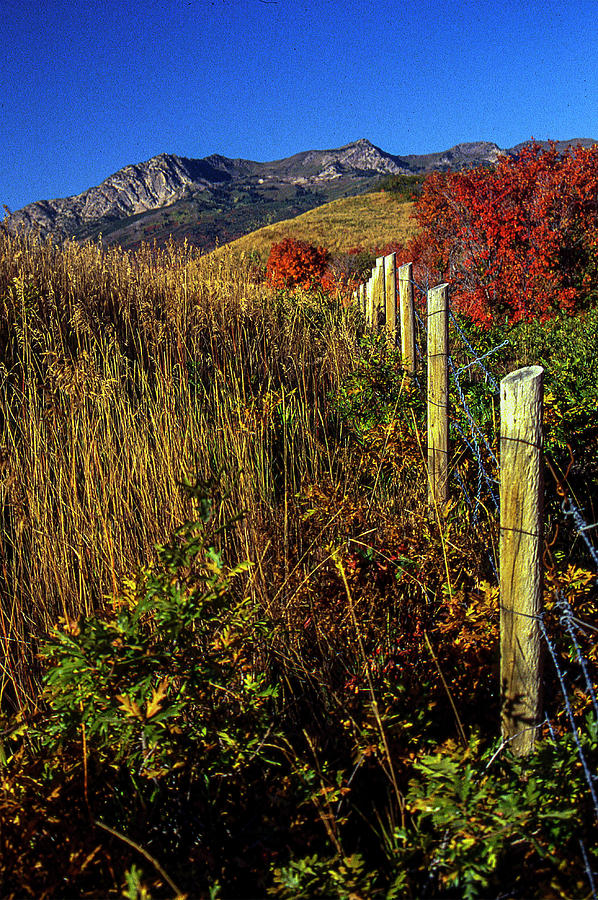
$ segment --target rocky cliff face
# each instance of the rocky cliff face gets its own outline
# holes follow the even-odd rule
[[[453,170],[495,163],[502,154],[516,152],[522,145],[506,151],[489,142],[463,143],[443,152],[423,155],[394,156],[362,139],[336,149],[307,151],[279,161],[263,163],[214,155],[198,160],[162,153],[145,162],[127,166],[113,174],[99,185],[73,197],[35,202],[5,218],[3,224],[11,230],[21,228],[38,230],[42,236],[52,233],[57,239],[96,237],[111,231],[126,245],[121,235],[125,234],[129,220],[134,221],[147,214],[155,221],[159,210],[172,209],[189,218],[211,215],[214,210],[224,218],[234,208],[271,205],[268,215],[280,219],[320,204],[336,196],[355,194],[373,187],[378,177],[388,174],[420,174],[425,172]],[[593,144],[591,140],[561,142],[564,147],[572,143]],[[261,223],[254,216],[254,227]],[[292,203],[302,197],[302,204]]]
[[[113,174],[98,186],[91,188],[79,195],[63,199],[36,202],[13,214],[4,222],[10,227],[36,227],[43,235],[49,232],[66,237],[78,234],[86,225],[107,220],[125,219],[143,212],[168,206],[183,196],[188,186],[206,184],[221,178],[220,174],[208,165],[196,173],[183,158],[172,155],[162,154],[143,163],[127,166]]]
[[[310,151],[292,158],[284,163],[293,161],[301,166],[306,172],[318,169],[318,173],[312,177],[325,177],[327,172],[331,172],[333,178],[336,173],[377,174],[398,174],[401,170],[400,166],[391,155],[384,152],[364,138],[335,150],[319,151]]]

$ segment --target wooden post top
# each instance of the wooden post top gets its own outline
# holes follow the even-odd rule
[[[535,365],[531,366],[523,367],[508,374],[501,381],[501,385],[508,387],[515,386],[517,382],[528,379],[541,377],[543,375],[544,371],[543,367]]]

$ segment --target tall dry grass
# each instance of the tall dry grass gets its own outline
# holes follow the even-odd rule
[[[36,642],[59,617],[73,618],[97,608],[135,568],[154,559],[154,549],[194,512],[178,486],[186,478],[206,478],[221,469],[222,490],[229,492],[226,510],[247,512],[235,533],[235,552],[258,562],[251,586],[266,602],[272,593],[266,552],[275,534],[282,579],[290,573],[302,551],[295,497],[306,480],[339,482],[343,461],[337,445],[332,453],[327,437],[330,426],[328,397],[349,370],[356,351],[353,313],[307,296],[277,299],[237,261],[199,257],[186,246],[146,247],[134,254],[73,243],[58,247],[30,236],[0,233],[0,499],[0,638],[3,648],[0,676],[0,700],[15,706],[36,693]]]

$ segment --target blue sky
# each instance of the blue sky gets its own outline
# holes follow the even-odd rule
[[[598,137],[598,0],[286,0],[2,0],[0,22],[2,73],[0,77],[0,202],[15,210],[29,202],[80,193],[123,166],[165,152],[199,158],[213,153],[259,160],[278,159],[306,149],[337,147],[363,136],[393,154],[434,152],[464,141],[491,140],[505,148],[530,138]]]

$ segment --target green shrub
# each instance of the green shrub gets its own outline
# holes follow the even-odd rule
[[[587,804],[589,793],[573,736],[569,735],[540,743],[530,759],[519,759],[492,747],[484,751],[475,740],[466,748],[447,745],[442,751],[421,757],[415,764],[416,777],[412,780],[407,796],[413,828],[402,835],[405,842],[401,854],[409,861],[413,882],[418,868],[422,892],[426,882],[433,895],[471,898],[507,895],[545,896],[546,884],[559,885],[569,894],[573,887],[587,891],[588,886],[580,863],[579,840],[593,835],[593,812]],[[582,739],[586,755],[595,759],[598,746],[594,727]]]
[[[248,565],[226,566],[219,548],[230,523],[217,526],[220,512],[207,497],[214,484],[187,485],[199,518],[178,529],[172,542],[159,549],[157,567],[143,569],[107,602],[104,613],[65,622],[52,633],[41,653],[47,668],[43,698],[46,708],[25,733],[30,754],[4,752],[15,778],[9,793],[20,796],[40,822],[29,838],[21,826],[11,838],[7,829],[5,863],[17,895],[27,881],[47,856],[51,830],[64,830],[52,863],[59,883],[77,858],[80,868],[73,873],[72,889],[85,884],[82,861],[90,853],[89,842],[102,844],[100,828],[122,836],[128,847],[138,845],[145,853],[132,858],[143,865],[144,876],[156,874],[142,857],[157,858],[187,890],[207,887],[227,870],[233,846],[241,855],[270,825],[260,818],[261,798],[268,795],[268,779],[281,760],[273,743],[278,728],[274,705],[277,689],[267,678],[267,624],[245,592],[243,577]],[[130,870],[127,891],[143,895],[137,875]],[[86,809],[93,819],[88,835],[80,823]],[[51,799],[62,795],[62,805],[57,817]],[[127,852],[120,853],[119,871],[128,860]]]

